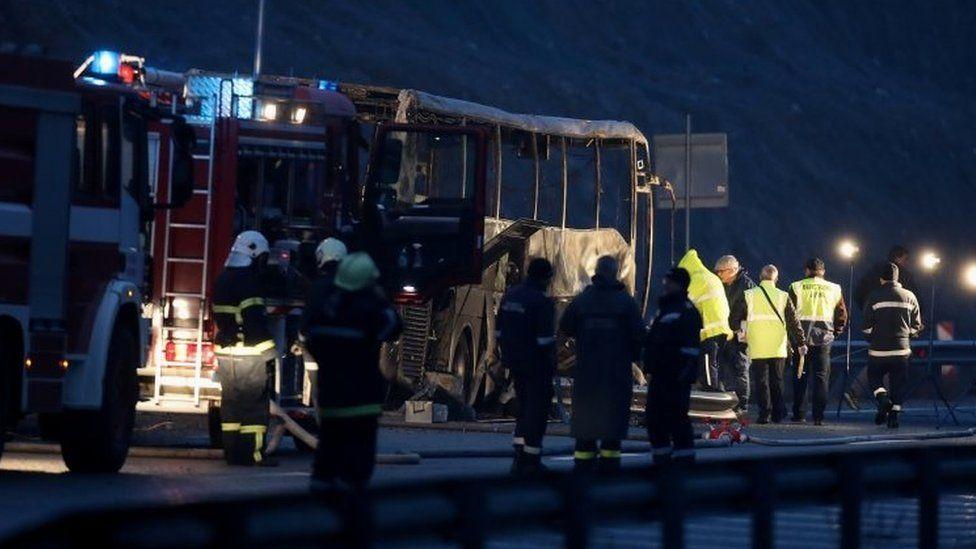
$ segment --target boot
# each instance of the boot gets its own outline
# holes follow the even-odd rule
[[[597,469],[601,474],[612,475],[620,472],[621,468],[621,459],[618,457],[602,457],[598,460]]]
[[[519,474],[520,464],[523,460],[524,452],[524,445],[514,445],[514,455],[513,462],[510,468],[510,474],[515,475]]]
[[[878,409],[874,420],[876,425],[883,425],[890,416],[892,405],[886,391],[880,390],[876,395],[877,405]]]
[[[514,475],[524,477],[541,475],[548,471],[548,467],[541,463],[541,454],[531,454],[523,452],[521,456],[517,457],[512,472]]]
[[[899,428],[899,419],[900,407],[891,409],[887,416],[887,427],[891,429],[895,429]]]

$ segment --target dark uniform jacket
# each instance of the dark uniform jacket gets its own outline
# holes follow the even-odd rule
[[[699,335],[702,325],[701,317],[685,293],[662,297],[659,303],[660,307],[651,325],[645,342],[644,357],[645,369],[653,378],[676,381],[690,384],[696,380],[698,371]]]
[[[240,350],[249,349],[269,350],[273,343],[273,339],[267,324],[265,302],[258,272],[254,266],[246,267],[227,267],[221,274],[215,283],[212,309],[217,330],[215,340],[218,353],[222,350],[229,351],[233,348]]]
[[[306,300],[306,305],[303,311],[302,321],[300,331],[303,337],[308,337],[308,328],[311,322],[322,322],[322,318],[325,308],[325,303],[328,297],[335,291],[334,280],[338,262],[329,262],[322,270],[318,277],[310,284]]]
[[[554,372],[556,364],[555,341],[555,313],[553,300],[546,295],[542,287],[530,280],[515,286],[508,290],[501,301],[496,320],[496,338],[499,342],[502,362],[505,367],[517,374],[539,374],[550,375]]]
[[[320,415],[324,418],[354,417],[379,414],[385,397],[385,383],[379,368],[381,343],[398,337],[401,325],[399,317],[377,286],[354,292],[348,292],[337,288],[330,292],[322,304],[309,311],[305,345],[319,365],[318,382]]]
[[[645,329],[638,305],[621,283],[594,277],[593,283],[572,301],[560,319],[560,331],[576,340],[573,392],[572,436],[582,440],[623,439],[627,434],[633,388],[632,364],[639,361]]]
[[[734,332],[738,332],[742,330],[741,324],[747,318],[747,308],[745,298],[745,291],[756,286],[744,269],[740,269],[732,283],[724,286],[730,310],[729,321],[730,327]]]
[[[869,356],[877,358],[894,357],[906,357],[910,355],[910,339],[918,334],[922,329],[921,317],[917,300],[913,293],[905,289],[898,282],[890,282],[871,292],[865,304],[862,330],[867,334],[869,342]]]

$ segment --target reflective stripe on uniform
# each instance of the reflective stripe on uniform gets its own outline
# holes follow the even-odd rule
[[[366,404],[357,406],[330,408],[322,408],[319,412],[320,417],[326,419],[343,418],[376,415],[382,414],[382,408],[381,404]]]
[[[872,305],[872,310],[884,309],[885,308],[899,308],[911,310],[914,307],[913,304],[904,302],[888,301],[879,302]]]
[[[578,450],[574,452],[574,459],[579,460],[591,460],[596,458],[596,452],[592,451],[578,451]]]
[[[831,316],[807,315],[801,315],[797,317],[799,321],[817,322],[832,323],[834,318]]]
[[[893,411],[897,412],[902,410],[902,409],[901,405],[896,404],[892,406],[892,411]]]
[[[683,354],[691,356],[698,356],[700,353],[700,349],[696,347],[681,347],[680,352]]]
[[[876,389],[873,394],[876,396],[882,393],[887,393],[887,390],[883,387],[879,387],[881,388]]]
[[[880,357],[886,357],[907,356],[911,354],[911,349],[900,349],[898,350],[891,350],[887,351],[875,350],[869,350],[868,352],[869,356]]]
[[[555,343],[557,337],[553,336],[546,337],[536,337],[536,341],[539,346],[543,346]]]
[[[225,432],[233,432],[240,431],[241,427],[241,423],[221,423],[221,430]]]
[[[524,437],[513,437],[512,445],[516,446],[524,446],[525,442]]]
[[[669,323],[679,319],[681,314],[677,312],[673,312],[662,316],[657,322],[664,323]]]
[[[723,289],[721,292],[717,291],[710,292],[696,297],[692,301],[697,305],[705,301],[713,299],[725,298],[726,296]]]
[[[527,454],[536,455],[540,455],[542,450],[542,448],[541,447],[537,447],[531,446],[526,445],[525,447],[524,445],[523,451]]]
[[[215,354],[231,356],[258,356],[269,350],[274,349],[275,343],[270,339],[252,346],[246,346],[242,343],[232,346],[227,347],[215,346],[214,350]]]
[[[747,318],[747,322],[770,321],[780,323],[779,316],[772,314],[753,314],[751,310]]]
[[[253,297],[242,300],[239,305],[239,309],[243,311],[243,310],[253,306],[264,306],[265,302],[264,298],[260,297]]]
[[[248,434],[255,434],[255,445],[253,455],[254,463],[258,463],[262,461],[262,455],[261,450],[263,449],[264,437],[267,430],[267,427],[263,425],[242,425],[239,432],[243,435]]]
[[[340,338],[345,339],[366,339],[366,334],[361,330],[338,326],[316,326],[309,331],[311,335]]]
[[[602,449],[600,451],[600,457],[605,458],[618,459],[622,457],[622,450]]]
[[[728,328],[728,321],[716,321],[703,325],[703,331],[705,331],[717,328]]]

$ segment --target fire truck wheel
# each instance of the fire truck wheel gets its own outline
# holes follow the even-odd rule
[[[471,350],[470,339],[466,336],[462,336],[459,340],[454,351],[452,367],[452,373],[460,377],[462,383],[461,394],[457,395],[466,407],[471,406],[476,399],[476,392],[481,386],[475,381],[474,362]]]
[[[139,359],[136,336],[127,327],[117,324],[109,348],[105,372],[102,409],[92,411],[73,410],[65,412],[65,429],[61,444],[64,461],[71,472],[93,473],[116,472],[123,466],[128,453],[134,422],[138,388],[136,370]]]
[[[211,448],[216,449],[222,448],[222,446],[221,408],[219,404],[211,403],[208,408],[208,426],[209,444]]]

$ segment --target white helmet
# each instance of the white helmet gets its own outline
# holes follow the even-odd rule
[[[327,262],[336,261],[341,261],[347,254],[347,248],[345,244],[338,239],[329,237],[323,240],[317,247],[315,251],[315,256],[317,267],[322,268]]]
[[[258,231],[249,230],[241,233],[237,236],[233,244],[225,266],[230,267],[245,267],[250,266],[253,260],[262,254],[270,252],[269,244],[265,237]]]

